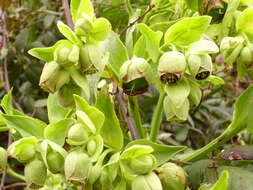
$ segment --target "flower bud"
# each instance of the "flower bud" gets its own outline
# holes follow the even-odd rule
[[[220,47],[220,51],[223,53],[224,59],[226,63],[231,64],[236,60],[240,53],[242,48],[243,48],[243,43],[244,39],[240,37],[226,37],[222,39]]]
[[[75,45],[74,45],[69,41],[65,40],[60,44],[58,45],[54,52],[54,58],[55,62],[56,62],[60,65],[64,67],[72,66],[73,65],[78,62],[79,56],[79,47]]]
[[[89,156],[92,156],[96,151],[97,145],[95,140],[92,140],[88,142],[87,147],[87,151]]]
[[[188,98],[186,98],[183,104],[179,107],[178,107],[174,105],[173,104],[169,97],[167,97],[169,96],[165,97],[163,105],[165,113],[166,119],[171,122],[182,122],[186,120],[187,120],[189,109],[189,103]]]
[[[21,150],[17,156],[17,160],[22,163],[26,163],[30,161],[35,155],[35,146],[31,145],[27,145],[22,151]]]
[[[156,171],[161,181],[163,189],[176,190],[185,190],[186,186],[186,175],[184,170],[180,167],[173,163],[167,163],[165,164],[159,168],[156,169]]]
[[[63,168],[64,164],[64,160],[63,156],[59,153],[55,151],[50,151],[47,155],[47,160],[48,168],[52,173],[56,173],[60,172]]]
[[[7,152],[4,148],[0,147],[0,174],[4,171],[7,165],[7,161],[8,157]]]
[[[159,178],[158,177],[155,173],[152,172],[146,175],[141,175],[136,177],[132,182],[132,190],[161,190],[163,189]]]
[[[53,93],[59,90],[64,84],[68,83],[69,79],[69,73],[66,71],[59,65],[56,62],[52,61],[53,62],[46,63],[43,69],[40,79],[40,84],[39,84],[42,89],[51,93]]]
[[[100,69],[102,65],[102,61],[101,63],[102,57],[102,53],[98,46],[91,44],[85,44],[81,49],[80,53],[80,57],[79,64],[80,62],[81,71],[86,74],[92,74],[97,73]]]
[[[88,35],[90,32],[93,26],[93,24],[92,20],[89,16],[84,13],[82,14],[82,18],[78,19],[75,24],[75,32],[77,36],[88,36]]]
[[[188,59],[187,57],[188,65],[189,69],[193,77],[198,80],[203,80],[207,78],[211,74],[212,70],[212,60],[210,56],[211,55],[205,54],[201,55],[189,55]]]
[[[175,84],[181,79],[186,67],[186,62],[185,58],[183,54],[177,51],[170,51],[165,53],[161,56],[161,57],[159,61],[158,70],[159,76],[162,83],[167,84]]]
[[[47,169],[43,162],[43,161],[36,159],[32,161],[25,166],[25,174],[26,182],[29,188],[33,189],[37,189],[42,188],[46,180],[47,174]]]
[[[91,163],[87,154],[81,151],[74,151],[70,153],[69,153],[65,160],[65,164],[64,167],[65,171],[65,175],[68,181],[72,183],[72,184],[79,185],[85,184],[86,180],[88,180],[90,170],[92,166],[92,163]]]
[[[67,140],[66,140],[68,144],[73,145],[81,145],[85,144],[88,140],[89,134],[88,136],[88,132],[87,132],[85,127],[81,124],[80,125],[79,123],[74,125],[69,129],[68,133]]]
[[[154,156],[150,154],[145,154],[133,159],[131,159],[130,164],[131,169],[136,172],[137,175],[142,175],[147,174],[153,170],[151,169],[153,169],[156,162]]]
[[[130,96],[133,96],[141,94],[147,91],[152,81],[152,69],[148,62],[145,59],[141,58],[136,58],[136,57],[131,60],[126,61],[121,67],[120,70],[120,75],[121,83],[123,90],[124,93]]]
[[[81,95],[81,88],[72,82],[70,82],[61,87],[57,93],[57,99],[59,104],[63,107],[68,107],[73,108],[75,105],[74,97],[73,96],[74,94],[79,95]]]
[[[249,65],[249,64],[253,63],[253,45],[251,45],[253,44],[249,45],[243,48],[240,55],[242,61],[245,65]]]

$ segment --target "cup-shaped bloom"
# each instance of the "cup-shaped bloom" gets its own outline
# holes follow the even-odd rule
[[[187,120],[189,109],[189,102],[188,98],[186,98],[182,105],[178,107],[173,104],[173,103],[167,95],[164,100],[163,105],[165,113],[165,115],[168,121],[173,122],[182,122],[186,120]]]
[[[161,56],[161,57],[159,61],[158,70],[159,76],[162,83],[170,85],[171,84],[175,84],[181,79],[184,72],[186,68],[186,63],[185,56],[181,53],[177,51],[170,51],[165,53]]]
[[[167,163],[156,169],[156,173],[157,173],[161,181],[163,189],[176,190],[185,190],[186,186],[186,174],[184,170],[180,167],[173,163]]]
[[[132,190],[163,190],[160,179],[158,177],[154,172],[150,172],[149,174],[145,175],[141,175],[136,177],[132,182],[131,187],[132,185]],[[165,190],[165,188],[163,189]]]
[[[48,168],[52,173],[57,173],[63,170],[64,162],[64,157],[59,153],[55,151],[50,151],[47,155],[46,160],[47,158],[47,162]]]
[[[83,13],[82,16],[82,18],[78,19],[75,24],[75,32],[77,36],[83,36],[87,37],[90,32],[93,26],[93,22],[92,20],[87,14]]]
[[[16,141],[9,146],[8,151],[9,155],[10,155],[18,160],[19,162],[24,163],[30,162],[34,157],[35,156],[37,140],[35,137],[25,137],[21,139],[20,139],[17,141]]]
[[[97,73],[100,69],[102,65],[102,53],[99,47],[93,44],[86,43],[81,49],[80,52],[79,62],[80,66],[82,72],[86,74],[92,74]]]
[[[78,123],[76,124],[75,124],[69,129],[68,133],[67,140],[66,140],[68,144],[77,146],[78,145],[82,145],[86,143],[88,141],[89,135],[86,129],[82,124]]]
[[[68,181],[76,185],[83,185],[88,179],[90,171],[92,167],[92,164],[87,154],[81,151],[74,151],[70,153],[69,153],[65,160],[64,168],[65,170],[65,175]]]
[[[46,182],[47,173],[47,169],[45,165],[41,160],[36,159],[32,161],[25,166],[25,176],[26,182],[29,188],[34,189],[38,189],[44,186],[45,180]]]
[[[40,78],[40,82],[39,84],[42,89],[51,93],[53,93],[57,91],[65,84],[69,82],[69,73],[65,70],[60,65],[53,61],[52,62],[46,63],[44,67]]]
[[[210,56],[211,55],[206,54],[200,55],[196,55],[192,54],[194,55],[189,55],[188,59],[187,57],[188,65],[189,69],[193,77],[198,80],[203,80],[207,78],[208,78],[212,71],[212,60]]]
[[[126,61],[121,67],[120,70],[120,76],[121,84],[124,93],[130,96],[133,96],[141,94],[147,91],[152,81],[152,69],[148,62],[145,59],[141,58],[136,58],[136,57],[131,60]]]
[[[7,165],[7,162],[8,156],[7,152],[4,148],[0,147],[0,174],[4,171]]]
[[[241,37],[226,37],[222,39],[220,47],[220,50],[223,54],[225,62],[231,64],[236,60],[240,53],[243,47],[243,45],[244,39]]]
[[[78,86],[73,82],[69,82],[69,83],[62,86],[57,93],[57,99],[59,104],[63,107],[69,107],[71,108],[75,106],[75,103],[73,95],[75,94],[77,95],[81,95],[81,88]]]
[[[63,40],[56,48],[54,52],[54,58],[55,62],[56,62],[60,65],[64,67],[72,66],[73,65],[78,62],[79,58],[79,47],[73,44],[69,41],[67,40]]]
[[[252,64],[253,62],[253,44],[251,44],[247,46],[242,49],[240,56],[242,61],[246,66]]]
[[[132,159],[131,158],[130,164],[130,168],[138,175],[144,175],[150,173],[153,169],[155,165],[156,161],[154,156],[151,154],[144,154]]]

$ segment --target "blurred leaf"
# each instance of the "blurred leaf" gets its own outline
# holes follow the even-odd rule
[[[54,123],[52,123],[45,128],[44,133],[44,137],[47,139],[52,141],[61,146],[63,146],[65,142],[65,139],[67,135],[68,129],[76,122],[72,119],[63,119],[65,120],[61,120]]]
[[[44,27],[47,29],[48,28],[53,24],[55,17],[55,15],[46,15],[43,20]]]
[[[146,145],[151,147],[155,150],[151,153],[156,157],[157,162],[157,166],[159,166],[166,162],[167,161],[174,155],[179,152],[185,149],[187,147],[183,146],[168,146],[155,143],[149,140],[142,139],[140,140],[136,140],[129,143],[128,144],[126,147],[127,148],[134,145]]]
[[[15,44],[16,48],[20,50],[20,49],[24,49],[27,45],[29,37],[29,32],[28,28],[24,28],[24,29],[20,31],[20,32],[16,37]]]
[[[71,109],[60,107],[62,106],[58,105],[57,95],[56,93],[54,94],[49,94],[48,99],[47,105],[48,113],[49,122],[52,123],[54,123],[63,119],[66,118],[66,117],[71,110]]]
[[[114,105],[109,94],[107,94],[107,89],[103,88],[98,94],[98,96],[96,102],[96,106],[99,110],[103,112],[105,116],[105,120],[100,132],[100,133],[104,140],[105,145],[106,145],[115,150],[115,151],[119,151],[122,148],[123,144],[123,135],[120,126],[119,121],[117,117],[114,109]]]
[[[168,43],[172,43],[176,45],[179,45],[186,46],[190,44],[199,40],[208,27],[211,21],[211,17],[207,16],[198,16],[200,17],[185,18],[177,22],[168,29],[165,34],[165,42]]]
[[[243,32],[251,34],[253,34],[253,28],[252,24],[253,16],[253,8],[248,8],[246,9],[242,12],[237,20],[236,25],[237,30]]]
[[[46,127],[46,124],[40,120],[25,116],[15,115],[14,116],[10,115],[2,114],[3,118],[6,120],[7,124],[8,127],[12,128],[12,127],[19,131],[23,137],[35,136],[36,137],[39,139],[43,139],[44,128]]]

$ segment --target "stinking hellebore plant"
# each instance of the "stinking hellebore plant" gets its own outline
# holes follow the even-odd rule
[[[220,42],[215,42],[213,36],[208,36],[213,26],[211,22],[212,17],[200,14],[189,1],[173,2],[151,1],[149,7],[141,17],[139,9],[134,10],[131,6],[130,1],[125,1],[130,17],[128,26],[121,32],[121,36],[112,31],[111,23],[105,18],[96,18],[91,0],[71,0],[70,6],[74,29],[72,30],[62,22],[58,20],[57,27],[66,39],[59,40],[52,47],[44,48],[35,48],[28,51],[29,54],[45,62],[40,78],[39,86],[49,93],[47,104],[49,123],[24,115],[13,108],[11,102],[11,91],[3,98],[1,105],[4,113],[0,112],[0,119],[13,136],[14,141],[6,150],[0,147],[0,174],[6,169],[8,174],[25,181],[29,189],[43,189],[131,190],[188,190],[192,181],[188,181],[184,166],[190,162],[206,158],[208,154],[244,129],[250,129],[250,110],[253,110],[253,86],[249,87],[238,99],[235,104],[234,117],[231,124],[223,134],[209,144],[191,154],[175,155],[184,150],[186,146],[168,146],[157,142],[163,112],[168,122],[180,123],[183,128],[186,121],[192,122],[188,112],[198,110],[203,96],[201,87],[213,84],[218,85],[225,83],[222,79],[212,73],[216,71],[215,58],[220,49],[223,54],[225,62],[232,65],[236,60],[245,74],[252,69],[253,49],[249,37],[252,33],[242,21],[245,14],[249,11],[240,13],[236,22],[237,36],[229,36],[223,33],[219,36]],[[137,97],[145,93],[149,96],[151,90],[156,93],[160,93],[151,123],[146,129],[143,126]],[[228,172],[224,171],[219,180],[216,172],[211,186],[207,184],[206,189],[228,189]],[[15,172],[8,163],[8,159],[14,159],[24,166],[24,176]],[[169,162],[173,159],[182,158],[177,164]],[[166,9],[166,18],[158,11]],[[185,7],[190,7],[189,11],[181,10]],[[168,18],[175,18],[177,21],[168,21]],[[233,1],[229,1],[228,6],[232,6]],[[168,17],[168,11],[174,14]],[[135,22],[131,22],[134,18],[138,18]],[[128,105],[124,102],[128,97]],[[142,19],[143,23],[136,24]],[[222,23],[226,26],[232,24]],[[198,131],[194,125],[193,130]]]

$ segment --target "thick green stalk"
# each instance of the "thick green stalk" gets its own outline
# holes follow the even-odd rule
[[[165,92],[164,92],[160,94],[158,102],[156,108],[155,113],[154,113],[151,125],[151,129],[150,140],[154,142],[156,142],[158,135],[160,127],[160,125],[163,113],[163,102],[166,95],[165,96]]]
[[[239,126],[235,126],[237,125],[230,124],[230,126],[218,137],[202,148],[196,151],[191,155],[183,159],[182,161],[189,162],[193,162],[199,160],[212,151],[216,148],[224,144],[225,143],[234,136],[244,129],[245,129],[245,125]]]
[[[22,175],[17,173],[9,167],[8,167],[7,171],[8,175],[13,177],[22,181],[25,181],[25,177]]]
[[[130,113],[134,121],[135,125],[139,138],[145,138],[144,132],[143,129],[142,123],[140,115],[138,103],[136,96],[128,96],[128,105]]]

